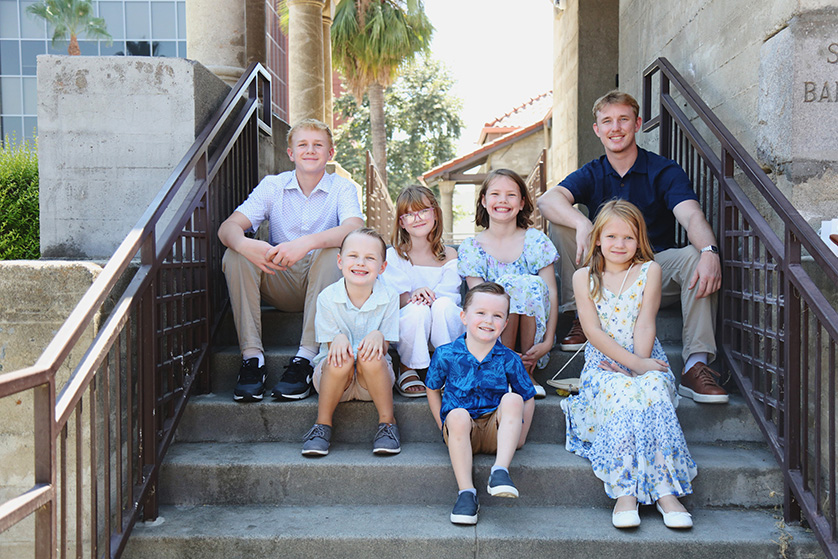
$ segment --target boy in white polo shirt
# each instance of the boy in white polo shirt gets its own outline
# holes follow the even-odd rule
[[[318,352],[314,331],[314,313],[316,298],[323,288],[341,278],[335,263],[337,250],[347,233],[364,225],[355,185],[348,180],[325,172],[326,165],[334,154],[331,131],[326,124],[314,119],[306,119],[296,124],[288,133],[288,156],[295,165],[295,170],[265,177],[242,204],[219,226],[218,237],[228,249],[224,255],[222,267],[226,277],[242,356],[242,363],[233,398],[242,402],[262,400],[265,390],[265,363],[261,332],[261,300],[285,312],[303,312],[303,330],[299,348],[271,393],[276,398],[301,399],[310,395],[313,370],[310,362]],[[255,231],[264,220],[270,221],[270,242],[244,236],[248,232]]]
[[[374,454],[396,454],[400,452],[400,439],[394,416],[392,389],[395,379],[391,361],[388,353],[389,343],[398,341],[399,309],[399,296],[377,278],[386,268],[386,246],[380,235],[372,229],[364,228],[351,232],[344,240],[336,261],[344,278],[324,289],[318,297],[315,327],[317,339],[322,345],[315,360],[314,385],[319,395],[317,422],[305,436],[302,452],[303,456],[323,456],[329,453],[333,414],[339,402],[354,400],[374,401],[378,414],[378,425],[373,444]]]

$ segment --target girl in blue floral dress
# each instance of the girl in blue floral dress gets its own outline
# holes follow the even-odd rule
[[[485,281],[496,282],[503,286],[511,298],[508,324],[502,335],[502,342],[511,349],[520,351],[524,365],[531,378],[535,367],[543,368],[549,359],[549,352],[553,345],[558,314],[558,296],[553,264],[558,258],[558,253],[549,238],[540,231],[530,228],[532,224],[530,217],[534,208],[523,179],[516,172],[506,169],[499,169],[491,172],[482,185],[476,206],[475,223],[485,229],[475,237],[466,240],[459,247],[459,274],[464,276],[469,288]],[[533,379],[537,399],[545,396],[544,388]]]
[[[604,205],[593,226],[583,268],[574,273],[573,284],[580,321],[588,339],[579,395],[561,401],[566,417],[566,449],[590,460],[596,476],[604,482],[606,494],[616,501],[611,520],[615,527],[627,528],[639,526],[638,505],[654,503],[669,528],[690,528],[693,520],[677,498],[692,493],[691,480],[696,476],[696,466],[688,450],[675,410],[677,403],[675,379],[656,335],[655,319],[660,303],[661,269],[654,261],[642,213],[628,201],[615,200]]]

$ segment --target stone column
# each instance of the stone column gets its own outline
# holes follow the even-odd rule
[[[453,204],[453,194],[455,186],[455,182],[442,180],[438,184],[440,195],[440,206],[442,211],[443,225],[443,242],[451,242],[453,235],[453,223],[454,219]]]
[[[255,60],[265,62],[265,26],[264,3],[256,0],[203,0],[199,2],[186,2],[187,51],[189,58],[200,62],[229,85],[233,85],[240,78],[249,62]]]
[[[323,9],[322,15],[323,37],[323,56],[324,88],[324,122],[328,124],[331,129],[334,125],[333,90],[332,76],[333,72],[332,67],[331,32],[331,28],[333,17],[334,2],[331,0],[326,0],[326,4]]]
[[[292,125],[303,118],[314,118],[324,120],[324,92],[323,15],[325,0],[288,0],[289,18],[288,46],[289,66],[288,78],[289,84],[289,121]]]

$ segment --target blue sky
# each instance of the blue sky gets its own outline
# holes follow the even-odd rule
[[[466,128],[459,142],[458,156],[473,150],[483,123],[501,115],[531,98],[552,89],[552,34],[553,10],[550,0],[430,0],[424,0],[425,10],[436,29],[432,46],[434,57],[444,62],[451,71],[456,80],[455,92],[464,102],[463,116]]]

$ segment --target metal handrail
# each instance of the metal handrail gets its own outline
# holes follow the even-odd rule
[[[544,219],[535,202],[546,190],[546,171],[547,149],[543,149],[540,153],[538,158],[533,168],[527,177],[525,181],[530,197],[533,203],[533,212],[531,216],[533,223],[532,227],[537,229],[547,234],[549,224],[548,220]]]
[[[260,64],[252,64],[245,72],[34,365],[0,376],[0,399],[32,390],[34,397],[35,482],[31,490],[0,505],[0,533],[34,513],[36,559],[63,555],[74,545],[76,556],[119,557],[137,519],[157,517],[157,473],[189,396],[199,383],[204,391],[209,385],[206,371],[212,336],[227,300],[220,269],[221,249],[214,234],[221,220],[230,214],[256,184],[258,173],[258,133],[271,134],[270,77]],[[128,284],[88,348],[78,347],[83,333],[104,310],[104,302],[117,298],[122,283]],[[57,398],[55,374],[71,354],[85,352]],[[183,200],[166,227],[161,219],[179,195]],[[68,470],[68,454],[75,459]]]
[[[677,160],[693,181],[706,215],[719,236],[724,281],[720,292],[717,335],[722,366],[731,373],[784,473],[784,514],[787,521],[800,521],[802,511],[828,557],[838,559],[836,520],[836,462],[838,455],[836,440],[836,349],[838,345],[838,312],[819,288],[812,274],[821,274],[826,285],[838,284],[838,259],[754,160],[667,59],[659,58],[643,72],[643,131],[659,130],[659,154]],[[658,94],[653,97],[653,76],[659,75]],[[695,112],[694,119],[686,115],[681,106]],[[718,144],[715,154],[709,143]]]
[[[396,222],[396,209],[391,197],[389,191],[380,174],[371,153],[366,151],[366,177],[365,181],[366,191],[366,222],[367,226],[374,229],[385,239],[390,239]]]

